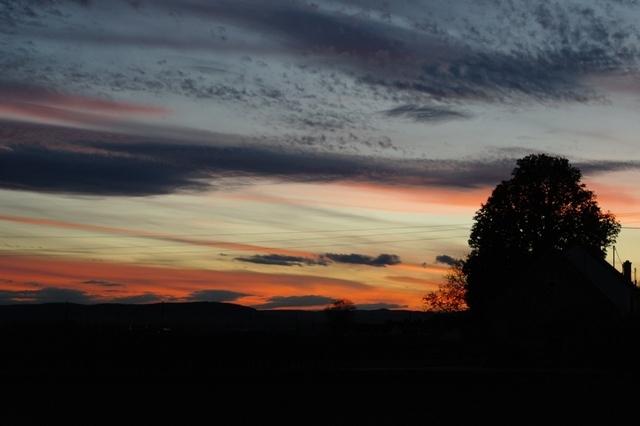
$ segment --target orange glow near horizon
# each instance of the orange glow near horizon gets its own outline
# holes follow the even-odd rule
[[[382,301],[418,308],[419,303],[413,290],[403,291],[368,285],[358,281],[309,275],[255,272],[238,270],[234,271],[222,271],[120,264],[109,262],[95,262],[73,259],[53,259],[29,256],[0,256],[0,268],[3,272],[3,278],[0,282],[0,290],[7,291],[31,290],[49,287],[61,288],[81,291],[99,301],[107,301],[113,298],[139,295],[150,293],[157,295],[159,299],[183,301],[188,300],[191,293],[201,290],[224,290],[247,294],[236,302],[256,306],[272,297],[283,296],[320,295],[333,298],[348,298],[357,303],[378,303]],[[113,286],[105,287],[91,284],[91,282],[110,282]]]
[[[6,237],[0,254],[0,290],[15,291],[53,287],[83,291],[97,301],[152,294],[163,300],[187,301],[191,293],[201,290],[226,290],[245,294],[234,302],[251,306],[263,305],[272,297],[305,296],[312,295],[330,298],[348,298],[359,304],[385,303],[420,310],[424,294],[436,288],[450,271],[449,266],[434,262],[437,254],[464,257],[472,214],[490,194],[491,188],[464,189],[420,188],[340,182],[317,184],[263,182],[199,196],[187,195],[163,196],[141,202],[124,199],[95,200],[63,197],[50,217],[45,210],[40,217],[19,215],[21,200],[14,209],[4,209],[0,214],[0,226],[4,222]],[[335,262],[327,266],[293,266],[253,263],[245,259],[257,254],[273,254],[314,259],[327,252],[356,253],[373,257],[381,253],[399,254],[403,263],[383,267]],[[587,182],[587,187],[595,192],[602,210],[612,210],[623,223],[631,223],[640,213],[632,211],[635,198],[628,188],[616,188],[606,181]],[[621,251],[633,262],[637,257],[635,233],[624,230],[620,240]],[[54,195],[24,194],[16,197],[47,206]],[[311,226],[298,222],[287,223],[288,217],[306,219]],[[111,287],[87,284],[92,281],[115,282]],[[102,214],[103,207],[111,208],[109,217]],[[181,220],[175,220],[178,210]]]

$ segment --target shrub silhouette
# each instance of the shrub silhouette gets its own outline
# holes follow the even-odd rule
[[[451,266],[451,271],[447,274],[445,283],[441,284],[437,290],[428,293],[424,296],[423,301],[425,310],[436,312],[459,312],[467,309],[467,304],[465,298],[467,290],[467,281],[462,268],[464,263],[458,262]]]

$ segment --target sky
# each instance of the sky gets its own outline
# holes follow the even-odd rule
[[[583,171],[585,184],[594,191],[603,210],[613,212],[624,225],[616,246],[622,260],[640,261],[640,162],[640,62],[640,2],[633,0],[397,0],[393,1],[197,0],[0,0],[0,304],[60,301],[84,303],[147,303],[163,301],[223,301],[267,309],[320,309],[337,299],[348,298],[361,308],[421,309],[423,295],[440,285],[453,262],[465,256],[472,217],[497,183],[508,178],[518,157],[541,152],[566,157]]]

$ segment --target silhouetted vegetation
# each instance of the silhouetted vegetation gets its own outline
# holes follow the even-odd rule
[[[445,283],[441,284],[437,290],[428,293],[423,299],[425,310],[435,312],[459,312],[467,309],[467,305],[465,300],[467,289],[466,277],[462,268],[462,262],[456,262],[451,267],[451,271],[447,274]]]
[[[597,203],[595,195],[581,181],[581,171],[569,164],[568,159],[536,153],[520,159],[509,180],[504,181],[495,188],[489,198],[476,213],[469,241],[471,250],[462,267],[467,284],[467,303],[475,313],[486,313],[495,308],[495,301],[505,297],[509,290],[522,283],[521,276],[540,257],[565,250],[578,245],[595,256],[605,258],[607,247],[614,243],[621,227],[611,213],[603,213]]]

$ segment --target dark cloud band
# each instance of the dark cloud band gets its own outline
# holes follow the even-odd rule
[[[338,263],[342,263],[364,265],[382,267],[389,265],[393,265],[401,263],[399,256],[392,254],[381,254],[376,257],[353,253],[347,254],[326,253],[322,257]]]
[[[367,156],[285,150],[246,144],[242,146],[196,144],[184,142],[149,142],[140,137],[114,136],[107,133],[79,131],[82,139],[74,138],[72,130],[41,126],[22,125],[17,127],[11,123],[0,123],[0,188],[46,192],[100,195],[122,195],[139,196],[215,189],[226,182],[225,178],[263,178],[299,182],[324,182],[347,181],[392,185],[457,188],[466,189],[492,186],[508,177],[515,164],[515,158],[502,158],[469,160],[397,159]],[[574,163],[587,174],[640,168],[640,161],[590,161]],[[230,136],[230,145],[237,142]]]
[[[459,259],[454,258],[451,256],[443,254],[444,255],[437,255],[435,259],[436,263],[439,263],[451,266],[455,266],[461,264],[461,260]]]
[[[315,307],[322,307],[332,303],[336,300],[330,297],[315,295],[304,295],[302,296],[276,296],[269,298],[267,302],[261,305],[253,306],[254,308],[261,309],[292,308]]]

